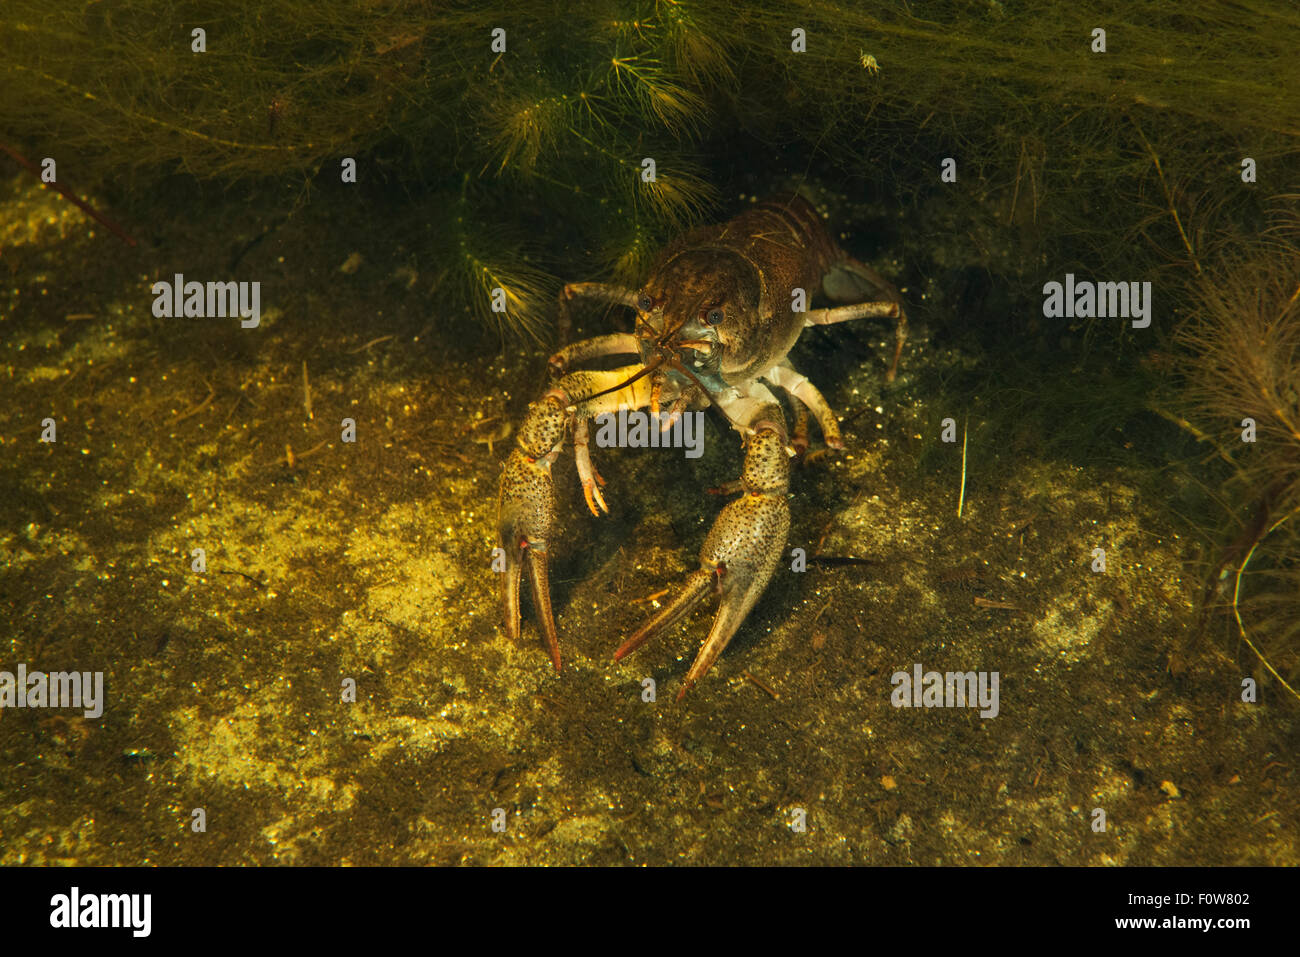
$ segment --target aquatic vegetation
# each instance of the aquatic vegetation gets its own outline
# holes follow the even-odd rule
[[[536,332],[544,319],[534,280],[559,271],[555,260],[538,266],[523,283],[510,241],[493,246],[493,238],[527,233],[527,209],[565,209],[573,222],[597,225],[596,246],[630,226],[658,241],[700,216],[714,195],[694,155],[694,142],[708,114],[706,86],[731,77],[721,42],[697,33],[696,19],[679,5],[667,5],[663,18],[628,16],[620,3],[560,18],[546,5],[501,10],[473,10],[425,0],[358,6],[288,1],[263,6],[257,18],[233,17],[221,3],[106,0],[88,6],[8,5],[0,29],[7,129],[23,132],[17,146],[39,155],[76,156],[82,180],[90,168],[103,178],[140,186],[178,169],[201,178],[268,180],[336,176],[337,162],[348,156],[381,160],[400,155],[407,177],[433,186],[429,209],[439,233],[473,233],[477,252],[460,262],[473,281],[451,285],[458,306],[494,321],[503,318],[521,332]],[[456,203],[465,170],[492,187],[490,202]],[[486,308],[480,286],[494,275],[504,283],[510,307],[504,315]],[[643,157],[655,159],[657,176],[648,182],[641,178]],[[505,52],[492,49],[499,28]]]
[[[1268,239],[1253,242],[1197,283],[1194,315],[1179,329],[1179,342],[1188,349],[1181,370],[1186,381],[1187,429],[1212,450],[1216,465],[1225,467],[1218,492],[1228,523],[1207,576],[1206,611],[1227,610],[1232,632],[1248,644],[1268,673],[1294,691],[1300,671],[1300,251],[1294,212],[1275,226]]]
[[[716,166],[734,164],[737,149],[795,156],[795,172],[817,162],[876,185],[901,206],[937,195],[934,168],[944,155],[958,159],[960,190],[947,189],[949,202],[1001,204],[1007,225],[1054,258],[1117,256],[1116,232],[1154,240],[1122,255],[1140,267],[1157,268],[1165,223],[1148,201],[1153,154],[1168,166],[1167,183],[1198,182],[1211,201],[1224,194],[1245,151],[1264,167],[1293,156],[1300,125],[1300,72],[1291,45],[1298,18],[1291,4],[1261,0],[1246,12],[1214,3],[1054,3],[1021,10],[995,2],[957,2],[923,15],[899,0],[843,5],[803,0],[768,0],[735,8],[683,0],[601,0],[559,17],[548,4],[519,4],[506,11],[428,0],[349,5],[273,0],[247,19],[210,0],[104,0],[87,6],[11,0],[0,26],[0,74],[4,75],[6,125],[26,153],[75,155],[81,181],[90,169],[115,182],[140,183],[178,169],[199,177],[275,179],[332,175],[340,156],[401,157],[408,178],[455,191],[465,170],[514,200],[464,212],[481,235],[526,231],[529,208],[556,211],[588,231],[589,245],[624,271],[646,265],[643,253],[615,251],[631,234],[650,248],[716,209]],[[557,254],[535,264],[555,284],[583,264]],[[531,304],[506,318],[535,331],[545,320]],[[469,287],[461,304],[490,320]],[[653,182],[640,177],[647,156],[657,163]],[[1106,30],[1106,53],[1093,51],[1096,29]],[[791,50],[793,30],[806,34],[804,53]],[[204,30],[204,52],[194,52],[196,29]]]

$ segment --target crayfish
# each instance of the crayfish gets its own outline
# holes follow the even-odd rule
[[[678,622],[712,592],[721,598],[712,626],[685,678],[678,700],[709,671],[761,596],[782,556],[790,524],[788,497],[791,457],[807,445],[807,422],[811,413],[831,449],[845,448],[836,416],[817,387],[793,367],[787,356],[804,328],[867,317],[896,318],[896,347],[887,378],[893,380],[906,337],[906,318],[898,292],[872,269],[851,257],[833,241],[812,205],[797,195],[756,203],[725,224],[697,228],[669,244],[657,258],[644,285],[635,290],[598,282],[565,285],[560,297],[562,314],[577,296],[623,305],[635,312],[635,331],[598,336],[568,345],[550,358],[554,384],[528,407],[500,480],[498,535],[505,559],[501,591],[507,636],[519,640],[521,578],[526,567],[541,631],[556,671],[562,667],[549,583],[548,553],[557,529],[551,467],[570,433],[583,494],[593,515],[609,512],[589,449],[589,424],[596,416],[649,408],[658,420],[661,406],[670,408],[663,429],[689,410],[715,406],[741,435],[746,453],[738,482],[730,483],[742,494],[723,508],[707,536],[699,556],[700,565],[667,603],[615,651],[617,661]],[[628,356],[629,365],[604,371],[567,371],[576,364],[602,356]],[[831,302],[854,302],[870,289],[886,298],[809,310],[805,303],[819,289]],[[793,445],[775,389],[785,393],[797,419]]]

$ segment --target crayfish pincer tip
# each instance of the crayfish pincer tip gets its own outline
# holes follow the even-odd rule
[[[552,626],[545,634],[547,649],[553,665],[554,669],[557,674],[561,672],[562,668],[560,652],[558,642],[558,637]]]

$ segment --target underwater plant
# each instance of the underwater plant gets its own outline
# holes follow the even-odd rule
[[[453,315],[461,307],[534,336],[551,308],[557,261],[528,265],[514,239],[559,213],[575,226],[594,227],[593,247],[609,248],[612,236],[642,238],[606,258],[621,273],[641,268],[654,245],[701,216],[714,194],[693,153],[713,86],[732,80],[721,42],[697,22],[679,3],[644,18],[624,4],[605,4],[561,18],[546,4],[480,10],[425,0],[361,6],[281,0],[260,7],[256,18],[235,16],[221,3],[106,0],[93,4],[36,4],[15,0],[0,18],[1,125],[22,151],[39,156],[56,154],[85,181],[98,178],[141,187],[177,171],[201,178],[275,181],[332,176],[345,156],[401,165],[405,182],[422,181],[437,236],[429,258],[450,257],[461,281],[443,285]],[[654,176],[643,176],[643,159],[654,158]]]
[[[1196,283],[1194,312],[1178,333],[1178,341],[1187,351],[1181,362],[1188,413],[1184,425],[1212,449],[1215,461],[1225,469],[1218,491],[1228,522],[1206,582],[1203,615],[1226,611],[1231,620],[1230,631],[1251,649],[1263,669],[1300,701],[1295,688],[1300,670],[1300,254],[1294,213],[1289,213],[1260,239],[1241,249]]]
[[[1293,156],[1300,123],[1300,69],[1292,49],[1300,18],[1290,2],[1260,0],[1247,11],[1206,0],[1173,6],[1157,1],[1034,4],[1025,10],[991,0],[965,0],[922,12],[901,0],[836,5],[812,0],[768,0],[736,6],[684,0],[597,0],[559,16],[551,3],[525,3],[498,10],[435,0],[356,4],[269,0],[248,18],[213,0],[102,0],[89,4],[9,0],[0,19],[0,129],[18,152],[74,160],[77,182],[141,186],[178,171],[195,177],[275,181],[334,176],[343,156],[386,163],[407,183],[420,182],[435,235],[473,234],[476,247],[455,268],[469,280],[443,287],[452,316],[465,311],[536,336],[554,313],[549,298],[562,278],[631,280],[670,235],[713,214],[740,167],[783,165],[805,176],[815,162],[880,190],[901,208],[936,196],[934,171],[943,156],[959,161],[961,187],[944,195],[958,210],[994,204],[1026,245],[1058,257],[1115,255],[1114,233],[1144,231],[1142,194],[1155,154],[1172,168],[1190,156],[1219,175],[1239,163],[1243,138],[1260,165]],[[559,216],[584,238],[562,250],[538,242],[526,266],[509,267],[521,250],[513,237],[529,236]],[[429,258],[461,255],[459,240],[433,243]],[[1162,258],[1145,243],[1129,254],[1153,269]],[[510,305],[501,314],[481,284],[491,279]]]

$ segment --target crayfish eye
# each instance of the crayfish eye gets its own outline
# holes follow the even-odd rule
[[[651,310],[653,306],[653,299],[647,294],[642,294],[637,301],[637,309],[643,312],[647,312]]]
[[[722,322],[725,316],[724,310],[720,308],[709,309],[704,319],[708,325],[716,325]]]

